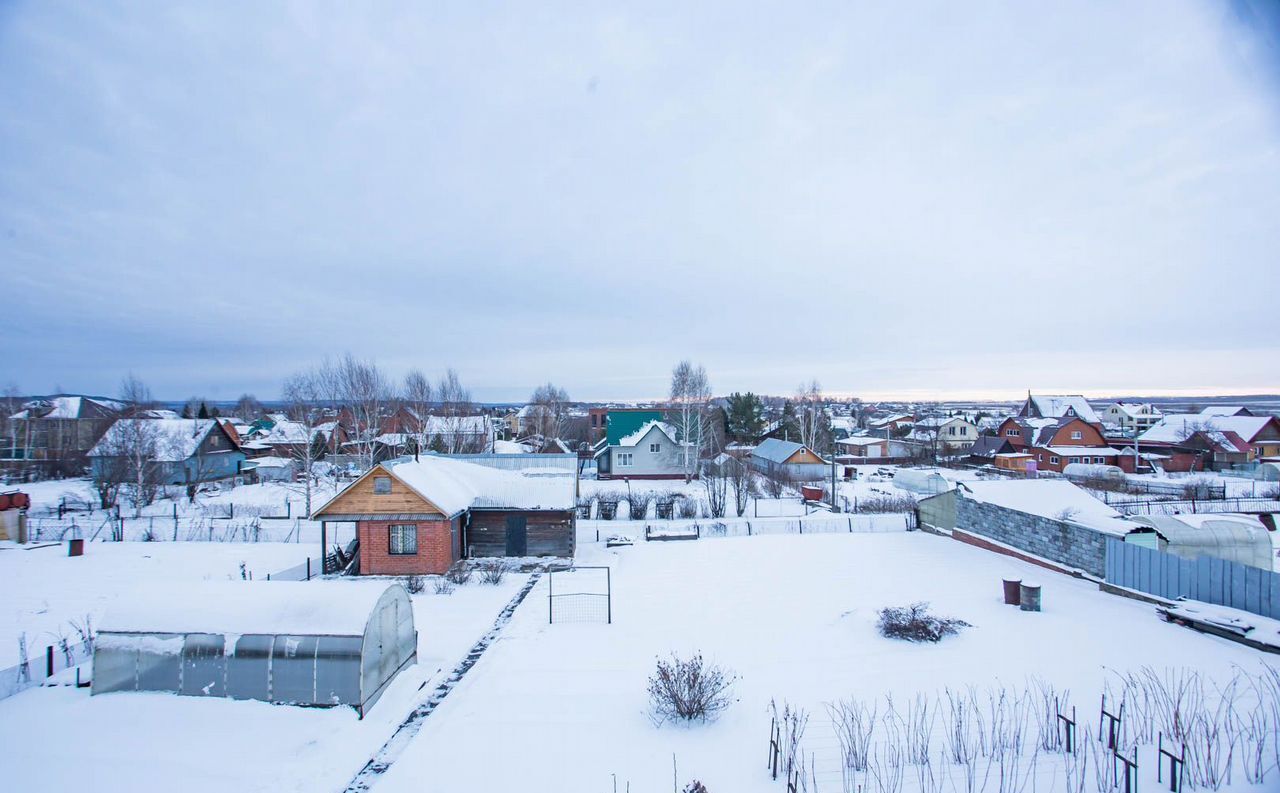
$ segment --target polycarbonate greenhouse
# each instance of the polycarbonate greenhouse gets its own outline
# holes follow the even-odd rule
[[[134,601],[109,611],[95,643],[92,694],[126,691],[167,691],[185,695],[223,697],[312,706],[352,705],[363,716],[400,671],[416,662],[417,638],[409,594],[399,583],[383,588],[371,582],[329,581],[295,582],[216,582]]]

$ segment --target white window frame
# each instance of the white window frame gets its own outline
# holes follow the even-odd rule
[[[1020,437],[1021,434],[1020,429],[1014,428],[1010,428],[1006,430],[1006,437]]]
[[[418,554],[417,530],[417,524],[390,524],[388,528],[388,554],[394,556],[410,556]],[[411,545],[410,549],[406,550],[406,545]]]
[[[649,443],[649,452],[652,454],[659,454],[661,451],[661,445],[659,442]]]
[[[1082,431],[1076,430],[1078,431],[1072,431],[1071,436],[1071,440],[1082,440]]]
[[[1055,464],[1055,465],[1059,463],[1059,458],[1056,456],[1051,456],[1050,459],[1050,464]]]
[[[634,457],[633,453],[627,452],[618,452],[618,462],[617,460],[618,467],[633,467],[634,463]]]

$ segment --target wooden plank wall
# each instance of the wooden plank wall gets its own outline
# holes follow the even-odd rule
[[[527,555],[532,556],[572,557],[574,553],[574,534],[573,513],[569,511],[473,511],[470,516],[470,526],[466,534],[467,553],[474,557],[506,556],[506,520],[508,516],[524,516],[527,521]]]

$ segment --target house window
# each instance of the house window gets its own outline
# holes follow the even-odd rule
[[[1094,463],[1097,464],[1103,464],[1106,460],[1102,457],[1095,457],[1094,459]]]
[[[1041,453],[1037,455],[1037,462],[1043,462],[1045,456]]]
[[[1011,428],[1006,431],[1006,436],[1013,437],[1020,436],[1020,429],[1015,429]]]
[[[660,453],[661,447],[661,443],[649,443],[649,452],[652,454],[656,454]]]
[[[963,436],[967,436],[967,426],[962,425],[960,428],[960,435]]]
[[[1050,463],[1053,464],[1058,464],[1060,459],[1056,456],[1051,456],[1050,459]]]
[[[1082,432],[1077,430],[1078,431],[1072,431],[1071,436],[1071,440],[1078,440],[1082,439]]]
[[[374,482],[374,493],[379,495],[390,494],[391,492],[391,479],[388,477],[375,477]]]
[[[633,464],[633,453],[618,453],[618,467],[631,467]]]
[[[956,436],[956,427],[953,426],[948,428],[948,434],[952,436]]]
[[[391,555],[417,555],[417,524],[391,524],[389,528],[389,535],[388,550]]]
[[[1073,457],[1069,458],[1069,463],[1074,464],[1075,464],[1079,463],[1080,459],[1081,458],[1076,457]]]

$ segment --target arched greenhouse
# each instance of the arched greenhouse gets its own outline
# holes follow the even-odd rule
[[[160,597],[140,599],[109,610],[95,644],[92,694],[126,691],[167,691],[185,695],[222,697],[314,706],[352,705],[363,716],[399,672],[416,662],[417,639],[410,596],[401,584],[381,587],[346,581],[281,582],[211,582]]]

